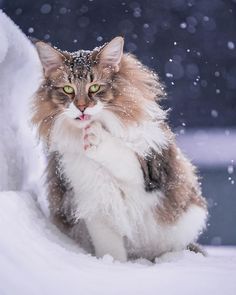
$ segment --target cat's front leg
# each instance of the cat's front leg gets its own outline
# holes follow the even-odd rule
[[[140,168],[140,164],[134,152],[126,146],[124,142],[120,139],[113,136],[107,131],[103,128],[100,122],[92,122],[84,131],[84,150],[86,155],[103,166],[118,179],[126,182],[137,184],[143,182],[143,178],[142,171]]]
[[[102,142],[106,141],[107,137],[109,137],[109,135],[107,131],[103,128],[100,122],[92,122],[91,124],[85,127],[84,132],[84,150],[86,155],[90,158],[98,161],[101,157],[99,156],[100,152],[98,149],[100,146]]]
[[[90,220],[86,220],[85,222],[92,241],[93,245],[95,249],[95,254],[97,258],[100,258],[107,254],[111,255],[114,259],[119,261],[122,262],[126,262],[127,260],[127,253],[124,244],[123,237],[110,227],[101,217],[96,217],[98,218],[93,218]]]

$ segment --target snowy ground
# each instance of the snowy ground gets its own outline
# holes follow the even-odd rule
[[[31,44],[15,25],[0,11],[0,105],[1,109],[0,126],[0,196],[0,295],[23,295],[51,294],[108,295],[171,294],[223,294],[227,295],[236,294],[236,248],[208,248],[209,255],[207,258],[186,251],[181,253],[170,254],[159,259],[155,265],[143,260],[122,264],[114,261],[108,256],[99,260],[85,253],[49,223],[38,206],[37,200],[39,195],[43,195],[40,184],[38,179],[43,167],[43,162],[36,147],[32,134],[27,124],[28,117],[27,107],[31,95],[37,87],[40,80],[40,65],[35,51]]]
[[[5,234],[0,243],[0,295],[6,295],[63,294],[90,294],[99,294],[103,295],[120,294],[136,295],[141,294],[183,294],[220,294],[233,295],[236,291],[236,248],[207,248],[209,254],[208,258],[188,252],[170,254],[158,260],[156,264],[152,264],[144,260],[124,264],[113,262],[111,257],[107,256],[100,260],[82,253],[75,244],[57,231],[44,217],[29,194],[16,192],[1,192],[0,197],[0,232]]]

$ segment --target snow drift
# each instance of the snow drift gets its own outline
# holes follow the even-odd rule
[[[122,264],[118,262],[114,262],[110,256],[106,256],[102,259],[97,259],[85,253],[72,241],[57,230],[45,217],[33,196],[43,196],[42,186],[39,180],[43,170],[43,158],[40,150],[35,142],[33,133],[28,124],[30,98],[39,85],[41,77],[41,67],[35,49],[24,35],[4,13],[0,12],[0,104],[1,108],[0,127],[0,216],[0,295],[72,294],[100,294],[104,295],[109,294],[149,294],[221,294],[234,295],[236,290],[236,249],[230,248],[209,249],[209,257],[205,258],[198,254],[186,252],[168,254],[158,259],[156,265],[144,260]]]
[[[37,182],[39,175],[42,171],[40,167],[42,167],[39,153],[37,152],[36,145],[33,138],[33,133],[30,129],[28,122],[30,118],[29,109],[29,104],[30,98],[39,85],[41,76],[41,66],[36,51],[33,46],[23,33],[18,28],[4,13],[0,11],[0,104],[1,108],[0,127],[0,161],[1,165],[0,190],[11,189],[25,189],[27,186]]]
[[[144,260],[140,260],[134,263],[129,262],[125,264],[114,262],[109,255],[100,260],[85,254],[71,241],[57,231],[44,217],[30,194],[19,192],[1,192],[0,197],[0,231],[2,235],[0,243],[0,295],[28,295],[55,294],[59,295],[70,294],[91,295],[95,294],[108,295],[119,295],[123,294],[132,295],[145,294],[152,295],[163,294],[167,295],[171,294],[197,294],[221,294],[234,295],[236,288],[236,249],[208,249],[209,254],[208,258],[186,251],[179,253],[167,254],[154,264]]]

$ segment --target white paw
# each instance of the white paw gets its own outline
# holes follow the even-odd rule
[[[94,158],[96,154],[98,148],[100,144],[104,139],[106,135],[106,131],[103,128],[100,122],[92,122],[91,124],[85,127],[84,132],[84,139],[83,137],[84,143],[84,150],[87,156]]]

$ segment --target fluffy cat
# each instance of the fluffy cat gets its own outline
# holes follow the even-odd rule
[[[159,107],[159,101],[166,95],[157,75],[141,64],[133,55],[123,53],[123,38],[117,37],[103,46],[90,51],[81,50],[71,53],[54,48],[44,42],[37,42],[36,46],[43,68],[44,78],[34,98],[32,123],[37,126],[39,135],[46,147],[48,160],[47,179],[48,198],[52,220],[59,228],[73,238],[89,252],[99,257],[108,254],[120,261],[142,257],[152,260],[164,253],[183,249],[196,240],[205,226],[207,214],[206,202],[202,196],[194,168],[177,147],[174,136],[165,120],[167,114]]]

